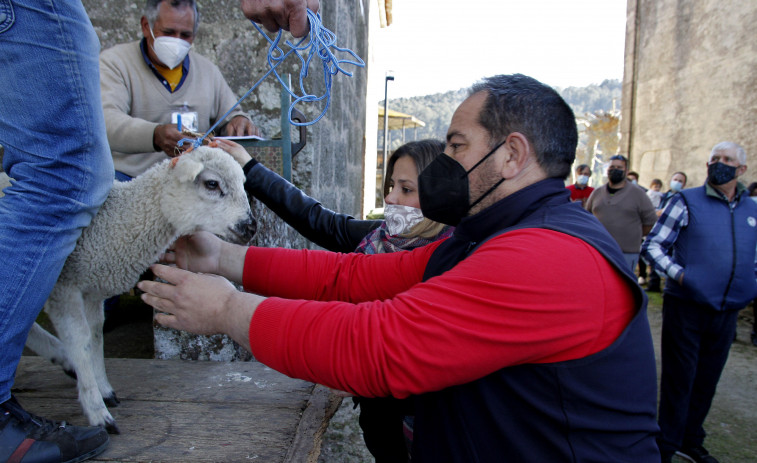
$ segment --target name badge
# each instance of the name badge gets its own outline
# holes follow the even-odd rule
[[[199,132],[198,125],[198,113],[191,111],[177,111],[172,113],[171,118],[171,123],[178,126],[179,119],[181,121],[181,125],[183,129],[195,132]]]

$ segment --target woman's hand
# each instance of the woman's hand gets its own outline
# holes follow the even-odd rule
[[[252,158],[245,148],[235,142],[225,139],[221,139],[215,138],[210,142],[208,146],[222,149],[229,154],[243,167],[249,162]]]

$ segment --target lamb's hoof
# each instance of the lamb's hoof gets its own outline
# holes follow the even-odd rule
[[[112,421],[114,422],[106,423],[105,428],[108,434],[120,434],[120,431],[118,427],[115,422],[116,421]]]
[[[117,397],[115,392],[113,392],[108,396],[103,398],[104,403],[109,407],[117,407],[120,403],[120,401]]]

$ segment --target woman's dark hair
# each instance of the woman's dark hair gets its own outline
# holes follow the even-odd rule
[[[442,154],[446,145],[439,140],[429,139],[410,142],[403,145],[393,152],[387,164],[387,173],[384,183],[384,196],[388,195],[390,191],[391,179],[393,172],[394,166],[398,160],[404,157],[409,157],[414,161],[418,174],[438,156]],[[446,226],[444,224],[425,218],[401,236],[408,238],[413,238],[417,237],[427,239],[436,239]]]
[[[440,154],[444,151],[445,144],[439,140],[429,139],[409,142],[403,145],[394,151],[390,157],[387,165],[383,188],[385,197],[389,194],[391,187],[391,177],[393,173],[394,166],[399,158],[408,157],[412,158],[417,169],[418,174]]]

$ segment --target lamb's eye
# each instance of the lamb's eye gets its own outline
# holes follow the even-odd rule
[[[219,188],[219,182],[214,180],[206,180],[204,183],[205,187],[209,190],[215,190]]]

